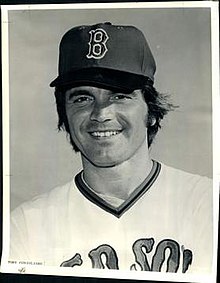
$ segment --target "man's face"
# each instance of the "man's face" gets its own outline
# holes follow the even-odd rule
[[[66,91],[66,110],[71,136],[74,142],[79,149],[81,153],[88,161],[96,166],[103,167],[111,167],[122,163],[137,154],[139,150],[145,146],[147,151],[146,138],[146,125],[148,110],[147,105],[140,90],[136,90],[130,94],[126,94],[96,87],[86,86],[79,86]]]

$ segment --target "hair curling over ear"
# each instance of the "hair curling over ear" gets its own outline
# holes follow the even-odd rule
[[[67,117],[66,113],[65,98],[65,94],[67,89],[63,88],[55,88],[55,93],[54,93],[56,101],[57,112],[58,116],[58,131],[63,130],[67,132],[67,137],[68,137],[71,144],[72,145],[75,152],[79,152],[79,150],[77,146],[75,144],[71,136],[69,126]]]
[[[150,147],[158,131],[161,126],[161,121],[168,112],[173,110],[179,106],[177,106],[173,105],[170,101],[170,99],[169,95],[162,94],[157,91],[153,86],[152,84],[147,84],[149,85],[145,85],[142,91],[146,104],[147,102],[148,108],[148,118],[147,122],[148,134],[147,138],[148,140],[148,147]]]

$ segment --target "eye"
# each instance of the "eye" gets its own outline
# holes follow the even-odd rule
[[[122,101],[130,99],[132,99],[131,96],[124,94],[114,94],[116,95],[112,96],[111,100]]]
[[[71,96],[67,98],[67,103],[73,104],[81,106],[86,105],[92,102],[94,101],[92,100],[94,100],[92,96],[86,95],[71,95],[73,96],[69,95]]]
[[[80,103],[92,101],[92,98],[87,96],[79,96],[81,97],[76,97],[72,99],[73,103]]]

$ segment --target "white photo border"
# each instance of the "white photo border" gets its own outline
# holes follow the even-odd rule
[[[218,205],[220,181],[220,125],[220,113],[219,109],[220,105],[219,88],[219,39],[218,16],[218,3],[209,1],[183,2],[131,3],[109,3],[99,4],[95,3],[73,4],[47,4],[17,5],[5,5],[1,6],[2,14],[2,67],[3,97],[2,101],[3,123],[3,215],[3,249],[1,263],[1,272],[8,273],[42,274],[47,275],[74,276],[123,279],[148,280],[161,280],[165,281],[186,282],[215,282],[217,269],[218,222],[218,215],[219,209]],[[215,190],[213,194],[214,206],[213,212],[215,225],[214,230],[214,241],[215,245],[213,258],[214,260],[213,271],[211,275],[207,276],[167,274],[159,274],[155,272],[146,273],[140,272],[126,272],[111,270],[88,270],[88,272],[73,272],[71,268],[65,268],[65,269],[49,267],[38,267],[18,265],[11,265],[7,263],[9,251],[9,241],[10,229],[9,225],[10,211],[9,207],[10,199],[10,166],[9,162],[10,158],[9,138],[9,120],[10,116],[9,109],[9,67],[8,16],[8,12],[18,10],[50,10],[55,9],[59,10],[72,9],[103,9],[113,8],[117,9],[124,8],[131,9],[136,8],[140,9],[147,8],[162,8],[166,9],[173,8],[203,8],[201,7],[210,8],[211,12],[211,25],[212,29],[211,33],[212,53],[212,99],[213,115],[212,119],[213,125],[213,177]]]

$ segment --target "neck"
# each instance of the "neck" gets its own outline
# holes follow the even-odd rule
[[[84,178],[86,182],[95,192],[108,196],[119,198],[125,201],[129,196],[146,178],[150,172],[152,167],[152,162],[149,155],[148,149],[145,144],[144,144],[132,158],[112,167],[100,167],[96,166],[90,162],[82,155],[82,160],[84,172]]]

